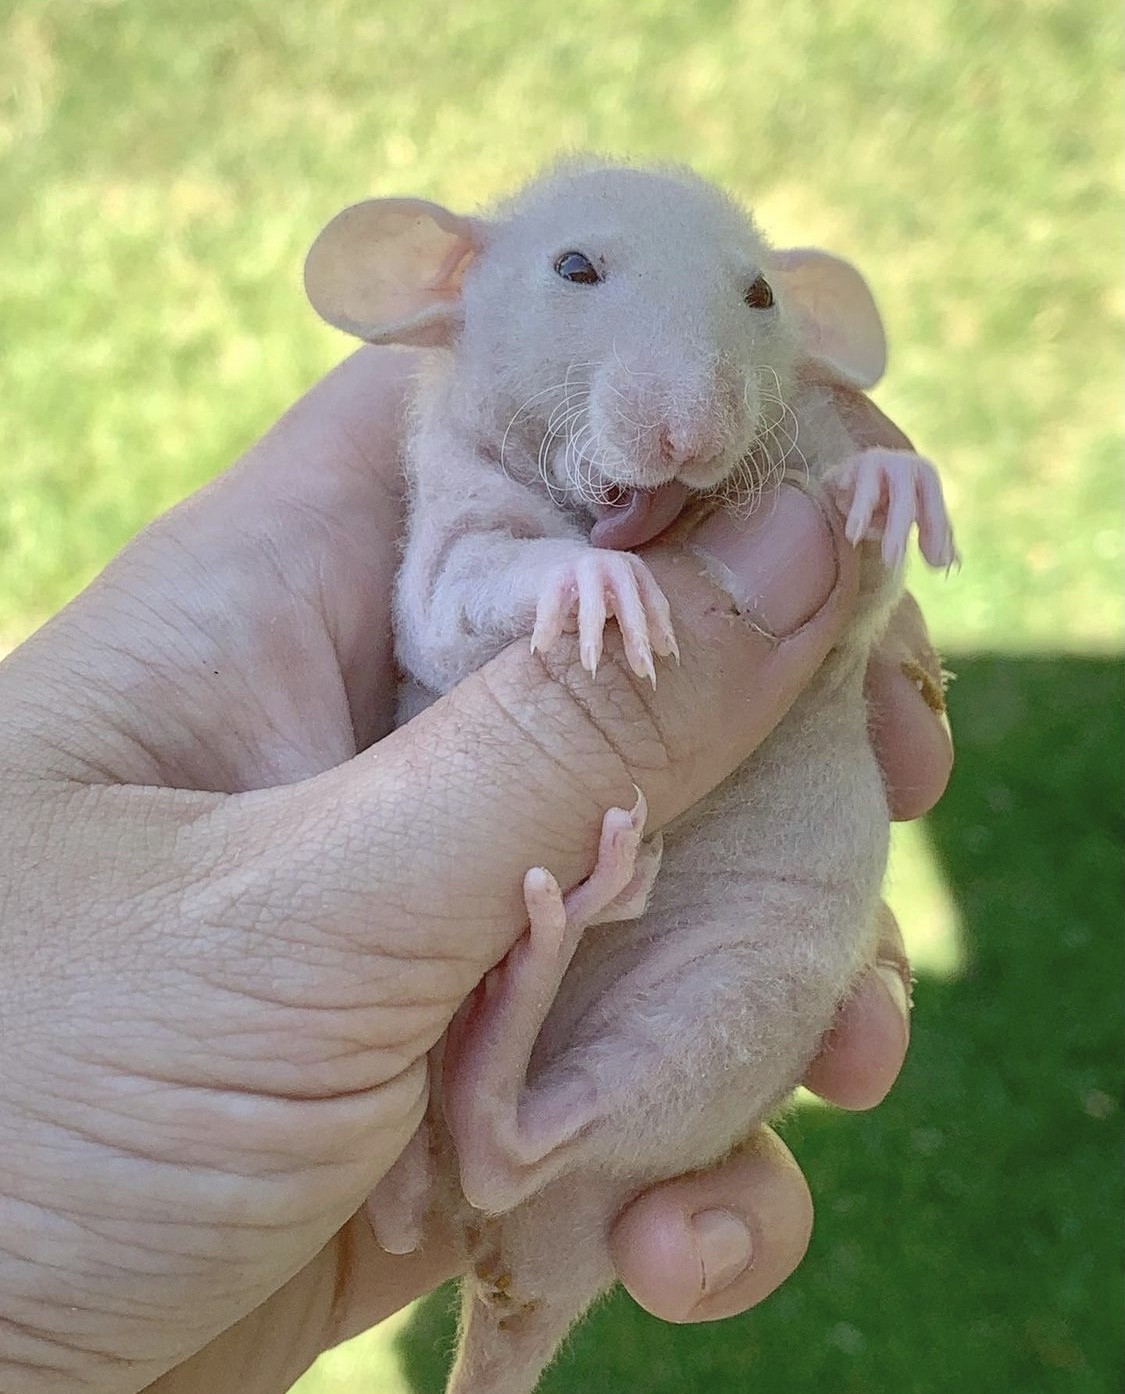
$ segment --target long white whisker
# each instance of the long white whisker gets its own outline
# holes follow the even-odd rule
[[[808,463],[798,445],[799,421],[785,400],[778,373],[768,365],[761,365],[755,370],[759,377],[758,390],[759,420],[751,448],[723,483],[720,491],[726,505],[739,514],[749,513],[759,507],[767,492],[773,491],[791,467],[794,457],[799,460],[807,479],[809,471]],[[748,408],[751,382],[748,378],[744,385],[743,400]]]
[[[569,449],[569,427],[574,420],[581,416],[585,408],[582,402],[568,406],[569,396],[563,401],[561,413],[558,407],[552,414],[552,418],[540,444],[537,463],[539,474],[554,502],[562,501],[557,491],[559,486],[550,478],[549,464],[550,452],[555,442],[561,435],[566,441]]]
[[[552,384],[531,395],[523,401],[510,418],[502,437],[500,449],[500,467],[507,474],[506,455],[510,435],[520,417],[538,400],[552,393],[562,391],[565,395],[568,390],[568,383],[565,377],[563,382]]]

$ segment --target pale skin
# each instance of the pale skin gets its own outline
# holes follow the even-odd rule
[[[663,665],[657,693],[634,679],[611,631],[594,687],[576,662],[560,670],[516,645],[418,721],[361,755],[388,730],[393,700],[388,605],[397,558],[396,423],[412,365],[409,356],[366,349],[329,376],[223,478],[146,531],[80,599],[0,667],[0,939],[5,965],[1,986],[0,1387],[16,1390],[284,1391],[321,1350],[381,1319],[458,1270],[450,1239],[436,1230],[419,1253],[391,1258],[376,1246],[363,1202],[413,1134],[426,1100],[425,1054],[475,983],[521,934],[523,874],[542,863],[568,888],[589,872],[603,813],[643,787],[653,829],[701,796],[768,733],[846,623],[854,578],[849,546],[799,503],[785,524],[814,551],[774,601],[775,644],[730,621],[719,592],[679,555],[649,553],[681,626],[681,667]],[[811,1198],[792,1156],[766,1129],[721,1167],[650,1190],[619,1217],[612,1242],[619,1277],[648,1310],[672,1320],[707,1320],[740,1311],[765,1297],[801,1261],[811,1225]],[[947,732],[902,664],[937,670],[916,610],[905,604],[869,673],[873,727],[895,816],[917,817],[940,796],[952,759]],[[842,1009],[808,1084],[849,1109],[875,1105],[897,1075],[908,1037],[902,943],[888,915],[878,959]],[[743,1222],[754,1256],[742,1262],[723,1217]],[[903,444],[887,423],[877,444]]]

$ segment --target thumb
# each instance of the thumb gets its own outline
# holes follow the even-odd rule
[[[615,628],[607,636],[606,661],[593,680],[581,668],[570,636],[545,660],[519,641],[405,726],[352,760],[305,782],[225,801],[225,843],[247,900],[272,919],[281,916],[310,953],[338,957],[352,992],[389,1008],[380,1018],[396,1057],[428,1049],[481,976],[503,956],[526,925],[521,882],[529,866],[545,864],[566,888],[592,868],[602,816],[609,806],[632,806],[638,785],[649,804],[649,834],[694,803],[739,765],[777,724],[843,630],[856,589],[856,556],[813,498],[785,486],[774,504],[741,523],[713,514],[681,549],[657,546],[645,556],[671,604],[683,660],[661,666],[655,692],[629,672]]]

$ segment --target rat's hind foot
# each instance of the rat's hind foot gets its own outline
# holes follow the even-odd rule
[[[531,927],[492,971],[448,1029],[442,1093],[447,1123],[458,1152],[462,1189],[470,1204],[492,1213],[503,1213],[543,1186],[559,1168],[562,1151],[594,1117],[596,1099],[592,1082],[574,1078],[541,1095],[526,1085],[528,1065],[536,1041],[584,930],[634,893],[646,805],[640,792],[634,810],[610,809],[603,819],[597,862],[591,876],[564,896],[555,878],[542,867],[529,870],[523,888]],[[647,867],[640,874],[651,882]]]
[[[824,482],[846,519],[845,534],[853,546],[864,540],[881,541],[884,565],[893,569],[902,562],[912,526],[917,523],[920,549],[927,562],[934,567],[949,567],[958,559],[938,473],[931,463],[910,451],[873,448],[854,454],[829,473]]]
[[[622,922],[639,918],[645,911],[661,864],[663,849],[662,833],[656,833],[653,837],[643,840],[637,850],[633,875],[626,887],[589,922],[594,925]]]
[[[602,653],[604,628],[608,617],[615,617],[622,635],[626,656],[632,671],[656,684],[653,655],[679,657],[668,602],[643,561],[634,554],[590,547],[553,567],[547,576],[539,600],[531,643],[532,652],[549,650],[564,632],[577,630],[581,665],[594,675]]]

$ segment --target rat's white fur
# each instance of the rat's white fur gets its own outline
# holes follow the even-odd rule
[[[397,595],[397,655],[415,690],[405,714],[531,630],[546,576],[588,546],[594,505],[612,500],[614,485],[651,488],[672,479],[751,501],[796,463],[812,488],[856,449],[835,407],[830,384],[849,352],[822,351],[832,325],[809,331],[806,306],[789,302],[785,268],[743,211],[693,174],[596,164],[560,166],[478,223],[443,215],[442,268],[421,279],[415,318],[365,331],[370,338],[418,337],[445,343],[418,392],[408,450],[409,529]],[[898,592],[899,581],[868,545],[857,622],[779,727],[735,776],[667,831],[663,870],[642,917],[586,932],[534,1045],[521,1112],[561,1142],[528,1170],[489,1167],[487,1150],[462,1147],[460,1175],[442,1114],[441,1051],[435,1052],[430,1151],[420,1141],[387,1180],[380,1233],[391,1248],[410,1247],[413,1223],[400,1212],[425,1187],[458,1218],[469,1257],[461,1347],[449,1394],[527,1394],[573,1320],[612,1281],[608,1229],[625,1202],[656,1180],[712,1163],[745,1137],[797,1083],[855,974],[870,957],[889,826],[883,785],[868,739],[862,686],[868,651]],[[605,277],[597,285],[572,285],[554,272],[558,257],[580,250]],[[748,307],[743,293],[763,273],[778,296],[774,309]],[[868,362],[881,363],[882,346],[868,335]],[[352,326],[347,309],[323,312]]]

